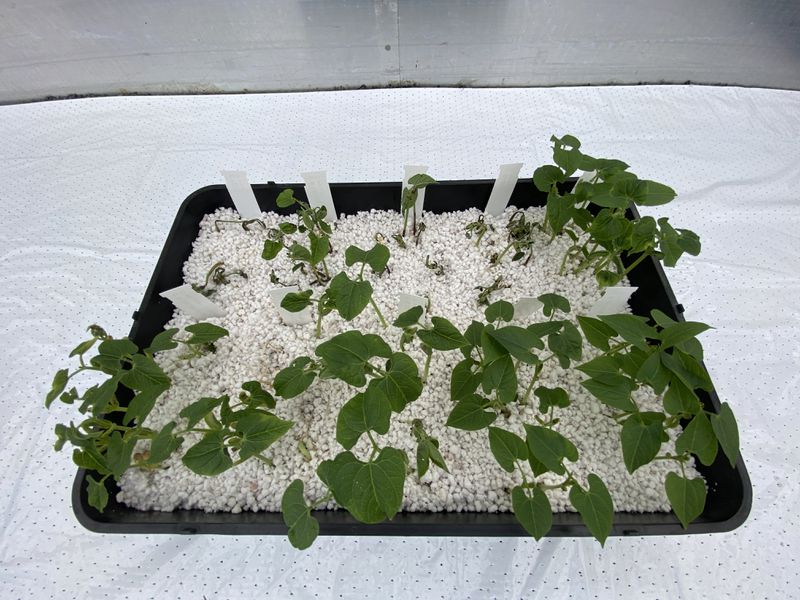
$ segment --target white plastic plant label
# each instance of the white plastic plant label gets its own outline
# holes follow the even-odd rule
[[[326,221],[331,222],[335,221],[338,217],[334,205],[327,177],[326,171],[305,172],[300,174],[305,183],[305,189],[309,202],[310,206],[316,208],[325,207],[327,211],[326,217]]]
[[[404,177],[402,185],[402,190],[409,186],[408,180],[416,174],[427,174],[428,167],[419,165],[404,165]],[[425,188],[423,188],[418,190],[416,205],[416,210],[417,218],[420,219],[423,211],[425,192]]]
[[[501,164],[499,173],[496,179],[486,206],[484,212],[490,215],[497,216],[501,215],[507,206],[518,180],[519,173],[524,163]]]
[[[638,288],[634,287],[620,286],[606,288],[604,295],[598,300],[594,304],[587,313],[588,316],[609,315],[627,312],[629,298]]]
[[[185,284],[160,293],[160,296],[167,298],[180,310],[195,318],[200,320],[212,317],[221,317],[226,315],[225,310],[220,307],[208,298],[200,293],[194,290],[190,284]]]
[[[421,296],[400,292],[398,295],[398,315],[416,306],[420,306],[425,310],[428,303],[428,299]]]
[[[220,171],[224,178],[226,187],[233,201],[237,211],[242,219],[261,219],[261,212],[250,184],[245,171]]]
[[[514,304],[514,319],[519,320],[525,319],[542,309],[543,303],[536,298],[530,297],[520,297]]]
[[[285,324],[290,325],[302,325],[312,322],[313,318],[309,306],[298,312],[291,312],[281,308],[281,303],[284,297],[289,293],[299,291],[298,286],[289,286],[285,287],[268,290],[269,295],[278,312]]]

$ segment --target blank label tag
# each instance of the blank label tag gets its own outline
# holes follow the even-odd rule
[[[604,295],[595,303],[587,313],[588,316],[609,315],[628,312],[628,301],[630,297],[638,288],[634,287],[617,286],[606,288]]]
[[[518,320],[527,318],[539,311],[543,307],[543,303],[537,299],[532,297],[520,297],[514,305],[514,319]]]
[[[420,306],[425,310],[427,306],[428,302],[427,298],[415,295],[400,292],[398,295],[398,315],[416,306]]]
[[[160,293],[161,296],[168,299],[180,310],[197,319],[204,319],[212,317],[220,317],[225,316],[226,312],[208,298],[193,289],[189,283]]]
[[[245,171],[220,171],[225,180],[225,184],[239,214],[242,219],[261,219],[261,212],[248,179]]]
[[[524,163],[501,164],[499,173],[495,182],[484,212],[491,215],[496,216],[501,215],[507,206],[518,180],[519,173]]]
[[[300,325],[309,323],[313,321],[310,308],[306,307],[302,311],[296,312],[291,312],[284,309],[280,306],[283,299],[288,293],[300,291],[298,286],[289,286],[287,287],[268,290],[271,300],[278,310],[278,312],[285,324],[290,325]]]
[[[405,165],[404,170],[403,189],[409,186],[408,180],[415,175],[420,174],[426,174],[428,168],[427,166],[413,165]],[[420,219],[423,211],[425,194],[426,188],[419,189],[416,204],[417,219]]]
[[[332,222],[337,219],[337,215],[329,185],[327,179],[326,171],[304,172],[300,174],[305,183],[305,189],[310,205],[315,208],[325,207],[327,211],[326,216],[326,221]]]

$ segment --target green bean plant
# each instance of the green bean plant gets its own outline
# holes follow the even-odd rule
[[[262,258],[272,261],[284,248],[293,264],[292,271],[312,275],[314,284],[323,285],[331,279],[326,258],[332,251],[330,240],[332,228],[326,220],[327,212],[326,207],[312,207],[306,202],[294,196],[293,190],[285,189],[278,195],[276,202],[279,207],[286,208],[297,205],[297,223],[285,222],[279,224],[277,228],[269,228],[262,253]],[[305,234],[307,242],[292,241],[287,237],[296,233]]]
[[[344,320],[351,321],[362,312],[370,304],[383,326],[388,326],[383,315],[373,297],[373,288],[370,282],[363,279],[366,266],[370,267],[373,273],[382,273],[387,267],[390,256],[389,247],[377,242],[370,250],[364,250],[355,246],[349,246],[345,252],[345,262],[347,266],[360,265],[358,273],[352,280],[345,272],[340,272],[331,279],[327,287],[317,298],[313,298],[313,291],[309,289],[298,292],[292,292],[286,295],[281,302],[281,307],[290,312],[299,312],[315,303],[317,310],[316,327],[316,337],[321,338],[323,317],[336,310]]]
[[[616,284],[649,256],[662,260],[666,266],[675,266],[684,253],[698,255],[701,248],[699,237],[688,229],[674,228],[666,217],[656,219],[650,216],[634,218],[628,209],[632,206],[658,206],[670,202],[675,196],[674,189],[654,181],[640,179],[628,170],[629,165],[619,160],[596,158],[583,153],[579,139],[566,134],[563,138],[552,137],[554,165],[545,165],[536,169],[533,179],[536,188],[548,194],[544,222],[540,225],[553,239],[560,234],[568,235],[572,242],[565,255],[561,267],[562,273],[570,265],[576,273],[591,268],[599,284],[604,287]],[[567,178],[573,176],[580,169],[589,174],[573,186],[566,185]],[[631,259],[626,267],[625,258]]]
[[[436,182],[433,178],[425,174],[417,174],[409,178],[408,182],[408,186],[404,187],[401,200],[401,212],[403,219],[403,226],[398,243],[402,242],[404,248],[405,243],[404,239],[407,234],[409,218],[411,215],[412,229],[412,234],[417,238],[415,243],[418,244],[419,240],[419,235],[424,231],[424,227],[422,223],[418,223],[418,217],[416,209],[416,204],[418,196],[420,190]]]

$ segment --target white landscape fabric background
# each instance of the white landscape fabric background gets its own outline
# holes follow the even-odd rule
[[[800,92],[698,87],[577,88],[480,90],[418,89],[238,96],[105,98],[0,107],[0,422],[0,598],[444,598],[599,598],[798,597],[800,453],[797,410],[800,381]],[[731,404],[740,422],[743,454],[753,481],[754,504],[750,520],[734,533],[685,537],[610,538],[604,549],[589,539],[320,538],[311,550],[299,554],[281,537],[96,535],[78,525],[70,508],[70,491],[75,471],[68,452],[52,453],[53,425],[72,416],[64,404],[46,412],[42,404],[52,376],[90,323],[99,322],[116,335],[126,335],[179,204],[196,188],[223,181],[219,170],[247,170],[251,181],[300,182],[300,172],[328,168],[328,181],[400,181],[403,164],[426,164],[438,179],[493,178],[501,163],[524,162],[522,177],[550,160],[550,134],[578,135],[590,155],[624,158],[638,175],[671,184],[680,196],[671,205],[653,210],[700,234],[704,251],[699,258],[687,257],[667,274],[688,318],[709,322],[717,328],[705,335],[706,361],[720,396]]]

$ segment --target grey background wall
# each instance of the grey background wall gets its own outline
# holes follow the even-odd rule
[[[74,94],[176,93],[327,89],[411,85],[526,86],[585,84],[684,83],[722,84],[800,89],[800,3],[795,0],[483,0],[359,0],[0,0],[0,103]]]

